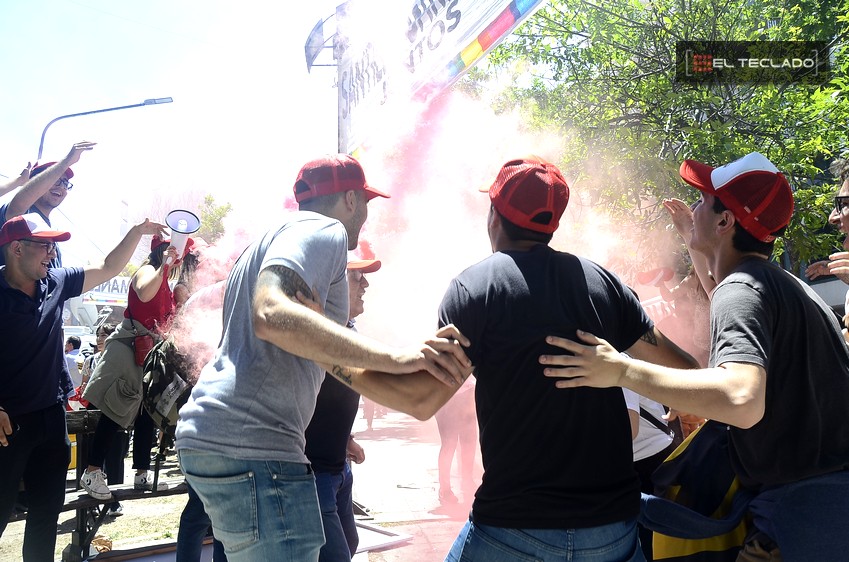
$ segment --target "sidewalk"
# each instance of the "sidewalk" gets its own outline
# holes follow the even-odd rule
[[[405,414],[391,412],[381,419],[375,419],[371,431],[367,430],[365,421],[360,414],[354,425],[353,432],[357,441],[365,448],[366,459],[364,463],[352,467],[354,474],[354,499],[369,509],[374,519],[368,523],[378,525],[396,533],[410,535],[408,542],[379,551],[370,551],[366,559],[363,552],[354,559],[358,562],[381,562],[410,561],[421,562],[442,561],[468,517],[471,498],[460,498],[460,504],[441,506],[438,500],[438,480],[437,459],[440,445],[436,422],[432,419],[422,423]],[[453,478],[454,492],[460,496],[459,476]],[[477,469],[475,475],[479,483],[481,471],[479,453],[476,460]],[[452,474],[457,475],[457,462],[456,457]]]

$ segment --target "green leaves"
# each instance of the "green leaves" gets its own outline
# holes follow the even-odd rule
[[[514,87],[502,93],[495,107],[522,107],[534,127],[564,132],[564,168],[573,172],[596,206],[640,229],[640,242],[649,257],[668,252],[668,220],[657,202],[668,197],[693,197],[677,175],[678,164],[687,157],[719,166],[756,149],[769,157],[788,177],[796,192],[797,212],[782,244],[777,246],[795,270],[803,262],[825,256],[836,247],[837,236],[827,228],[828,206],[836,184],[827,171],[829,162],[846,149],[849,106],[844,92],[849,84],[849,0],[833,2],[803,0],[782,6],[764,2],[715,3],[709,0],[612,0],[605,3],[587,0],[552,0],[489,56],[493,71],[535,76],[532,80],[513,80]],[[673,62],[676,40],[828,40],[832,47],[832,80],[825,86],[714,83],[697,86],[675,82]]]

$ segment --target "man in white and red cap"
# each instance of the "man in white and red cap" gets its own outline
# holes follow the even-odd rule
[[[620,356],[606,341],[588,333],[577,334],[585,345],[554,337],[554,342],[574,355],[543,357],[547,375],[566,378],[556,384],[562,388],[623,386],[675,408],[727,425],[731,465],[743,487],[757,495],[749,506],[756,527],[743,549],[753,559],[770,559],[769,550],[788,560],[844,560],[849,549],[849,425],[846,421],[846,406],[849,402],[849,353],[833,311],[805,284],[769,260],[776,240],[788,226],[794,209],[792,189],[784,175],[764,156],[756,152],[717,168],[689,159],[680,168],[682,178],[702,193],[693,213],[691,251],[703,254],[717,284],[711,299],[712,340],[709,368],[696,371],[665,369]]]
[[[182,470],[202,501],[229,560],[316,561],[324,538],[313,473],[304,451],[306,430],[325,371],[351,384],[343,365],[392,373],[426,372],[450,385],[463,378],[467,358],[453,338],[463,337],[454,329],[422,344],[398,349],[370,339],[346,328],[349,312],[346,272],[347,251],[356,248],[360,231],[368,215],[369,199],[389,196],[367,185],[362,167],[353,157],[341,154],[312,160],[302,167],[293,186],[299,208],[244,251],[230,272],[225,293],[222,338],[213,360],[205,366],[187,404],[181,408],[176,435]],[[324,316],[300,303],[298,294],[316,300],[326,312]]]
[[[0,536],[5,528],[13,509],[21,479],[25,482],[28,499],[28,512],[22,552],[24,561],[53,560],[58,517],[64,501],[65,481],[70,455],[65,419],[64,400],[67,393],[59,387],[67,375],[63,346],[62,315],[64,302],[87,291],[119,274],[128,261],[143,235],[163,234],[165,226],[147,221],[131,228],[123,240],[106,257],[103,263],[85,268],[52,268],[49,261],[56,255],[56,243],[68,240],[71,233],[52,230],[39,214],[32,213],[15,217],[5,222],[0,230],[0,247],[6,262],[0,269],[0,354],[3,358],[3,366],[0,370]]]
[[[65,158],[58,162],[50,162],[38,165],[31,169],[28,180],[13,197],[10,201],[0,207],[0,224],[25,213],[34,213],[39,214],[47,225],[51,226],[50,217],[51,211],[62,203],[73,185],[70,181],[74,174],[70,166],[78,162],[83,152],[93,149],[96,143],[85,141],[74,144]],[[51,267],[62,267],[61,252],[57,245],[55,256],[51,261]],[[0,266],[4,263],[4,257],[0,254]]]

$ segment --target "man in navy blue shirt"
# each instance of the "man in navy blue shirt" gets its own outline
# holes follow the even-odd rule
[[[4,254],[6,264],[0,267],[0,354],[4,362],[0,377],[0,536],[12,512],[20,481],[24,481],[28,494],[29,507],[22,552],[24,560],[53,560],[58,517],[64,501],[65,479],[70,457],[70,446],[65,422],[64,397],[59,389],[61,379],[68,376],[63,347],[62,314],[64,302],[107,281],[119,273],[129,260],[143,235],[165,234],[163,225],[146,220],[132,228],[100,265],[83,268],[54,268],[49,265],[56,254],[56,243],[70,239],[70,233],[52,230],[38,213],[30,213],[7,220],[0,229],[0,250]]]

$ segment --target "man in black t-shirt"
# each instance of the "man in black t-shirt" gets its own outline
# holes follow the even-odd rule
[[[473,504],[471,517],[449,553],[448,560],[503,560],[507,551],[519,559],[565,559],[579,553],[598,552],[598,560],[640,560],[635,520],[639,509],[639,480],[633,468],[629,420],[621,389],[586,389],[560,394],[543,375],[538,356],[553,349],[544,342],[550,332],[568,336],[578,329],[600,331],[632,356],[683,368],[696,367],[696,362],[656,330],[632,291],[613,274],[584,258],[553,250],[548,245],[569,200],[569,188],[556,166],[535,157],[507,162],[488,191],[491,205],[487,227],[494,254],[454,278],[439,309],[439,323],[445,330],[452,322],[468,340],[467,354],[474,365],[477,410],[484,474]],[[432,384],[423,373],[397,376],[363,373],[353,376],[354,387],[369,391],[381,403],[425,420],[440,408],[460,387]]]
[[[635,518],[638,512],[639,480],[633,469],[630,426],[622,392],[618,389],[585,389],[559,395],[543,375],[537,358],[553,349],[544,342],[547,334],[571,335],[577,329],[606,333],[619,349],[641,358],[684,368],[695,366],[695,361],[659,333],[641,307],[635,294],[613,274],[581,257],[551,249],[548,244],[567,205],[570,190],[559,170],[552,164],[533,157],[506,162],[489,191],[491,205],[487,227],[494,255],[460,273],[451,283],[439,310],[440,325],[455,324],[472,343],[466,352],[475,366],[477,407],[484,475],[474,500],[471,517],[449,553],[448,559],[491,559],[491,548],[513,550],[517,556],[567,556],[572,552],[596,550],[603,553],[599,559],[628,560],[638,552]]]
[[[757,533],[750,536],[743,550],[778,551],[785,560],[843,560],[849,547],[849,426],[845,414],[849,398],[849,353],[833,311],[806,285],[770,261],[775,238],[783,233],[793,213],[793,195],[788,181],[769,160],[759,153],[753,153],[717,169],[688,159],[681,166],[682,179],[702,192],[701,199],[694,210],[690,250],[704,255],[717,285],[711,300],[712,345],[708,369],[686,372],[660,368],[621,357],[603,340],[587,333],[580,336],[589,346],[555,338],[551,341],[574,355],[541,357],[547,375],[570,377],[556,384],[562,388],[623,386],[675,408],[728,424],[731,463],[742,484],[757,494],[750,507]]]
[[[348,560],[355,554],[359,541],[353,510],[352,490],[353,476],[348,461],[352,460],[358,464],[365,460],[364,450],[354,439],[351,431],[359,406],[360,394],[327,373],[319,391],[313,416],[305,432],[306,443],[305,452],[315,473],[316,485],[325,537],[325,543],[319,552],[319,561],[334,562]],[[375,272],[381,268],[381,261],[372,259],[349,261],[347,265],[347,278],[349,290],[349,310],[348,327],[354,329],[354,319],[364,312],[363,296],[369,284],[364,274]]]

